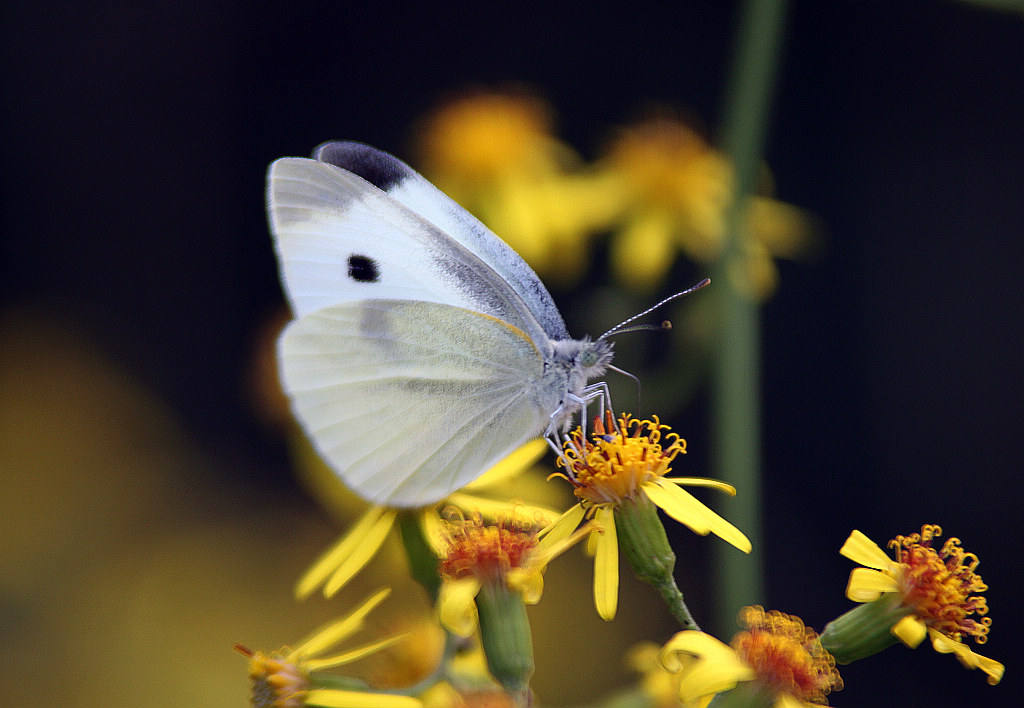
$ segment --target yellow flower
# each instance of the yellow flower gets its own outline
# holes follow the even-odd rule
[[[518,509],[515,514],[495,523],[487,523],[479,515],[468,519],[459,517],[451,519],[443,532],[447,548],[442,553],[439,565],[442,584],[437,611],[443,625],[460,636],[469,636],[476,629],[478,616],[474,601],[484,586],[498,586],[507,588],[518,594],[526,604],[537,604],[543,592],[543,575],[548,563],[586,535],[591,529],[584,527],[575,533],[555,539],[549,535],[540,540],[538,533],[545,523],[528,522]]]
[[[525,91],[471,93],[443,105],[425,119],[418,134],[420,161],[424,174],[453,199],[482,220],[549,281],[570,285],[580,279],[587,264],[586,236],[611,222],[614,204],[607,193],[606,181],[571,172],[580,162],[579,155],[552,135],[552,110],[542,99]]]
[[[584,529],[557,542],[537,540],[541,525],[513,515],[489,525],[478,515],[469,519],[458,516],[445,524],[446,550],[441,553],[438,571],[442,581],[437,603],[437,610],[441,623],[456,635],[468,636],[479,626],[481,642],[490,674],[521,703],[529,703],[529,683],[534,671],[532,637],[525,605],[539,602],[543,587],[543,574],[549,562],[590,530]]]
[[[285,649],[269,654],[235,645],[238,650],[249,658],[249,676],[253,683],[251,702],[257,708],[295,708],[303,706],[319,706],[323,708],[417,708],[422,705],[418,699],[408,696],[385,694],[364,691],[321,687],[338,681],[323,678],[318,672],[349,663],[378,651],[396,642],[400,637],[386,639],[330,656],[323,655],[338,643],[361,629],[365,618],[391,591],[385,589],[370,597],[351,614],[320,629],[293,649]]]
[[[723,246],[726,212],[733,197],[732,169],[726,158],[686,124],[667,116],[659,116],[622,131],[602,163],[601,173],[614,185],[621,214],[619,228],[610,246],[613,272],[619,281],[641,291],[652,292],[663,282],[679,250],[698,263],[708,263],[717,259]],[[750,237],[744,273],[735,274],[751,295],[761,298],[771,295],[778,277],[772,256],[794,257],[806,249],[810,242],[810,219],[802,210],[766,197],[752,197],[747,218]]]
[[[953,653],[966,668],[981,668],[993,685],[1000,681],[1004,672],[1003,664],[974,653],[962,640],[971,636],[979,644],[986,642],[991,622],[986,599],[980,595],[987,587],[975,571],[979,563],[977,556],[962,549],[958,538],[949,538],[937,552],[932,546],[932,541],[943,533],[938,525],[924,525],[920,534],[896,537],[889,542],[895,561],[860,531],[853,531],[840,551],[842,555],[864,566],[851,571],[846,596],[855,602],[872,603],[891,597],[896,598],[903,617],[890,627],[891,633],[908,647],[915,648],[928,636],[935,650],[942,653]]]
[[[631,648],[627,655],[627,664],[634,670],[641,674],[640,690],[653,708],[705,708],[713,696],[702,697],[694,702],[683,702],[680,696],[680,687],[682,676],[686,673],[681,666],[695,660],[690,655],[677,656],[674,660],[679,662],[680,670],[670,672],[660,660],[661,648],[652,642],[643,642]]]
[[[668,431],[658,420],[637,420],[623,414],[614,430],[609,414],[608,424],[596,419],[592,439],[584,441],[579,429],[572,432],[558,463],[566,471],[552,474],[568,481],[580,502],[562,515],[546,532],[546,539],[560,539],[572,533],[586,517],[596,521],[594,541],[595,565],[594,596],[598,615],[607,620],[613,619],[617,611],[619,534],[616,523],[638,506],[652,503],[701,536],[713,533],[743,551],[750,552],[751,544],[743,533],[683,489],[679,485],[709,487],[735,495],[735,488],[722,482],[701,478],[665,478],[675,457],[685,452],[686,442],[676,434]]]
[[[372,504],[356,524],[316,561],[297,583],[295,592],[298,598],[304,599],[319,587],[323,588],[324,596],[331,597],[376,556],[395,525],[399,510]],[[440,523],[439,508],[453,506],[479,513],[488,518],[499,516],[513,508],[531,516],[554,519],[557,512],[538,506],[531,506],[519,503],[512,505],[467,492],[481,491],[497,486],[503,486],[511,478],[530,468],[547,449],[543,440],[534,440],[524,445],[471,484],[435,505],[413,511],[425,537],[436,547],[440,544]]]
[[[678,633],[662,648],[662,662],[668,670],[680,673],[679,696],[684,702],[693,703],[726,691],[739,691],[751,696],[764,696],[763,704],[780,708],[793,708],[826,704],[826,696],[832,691],[841,689],[843,685],[832,656],[823,649],[816,633],[805,626],[799,618],[774,611],[766,613],[761,607],[747,607],[740,612],[740,622],[747,628],[735,636],[729,646],[702,632],[688,631]]]

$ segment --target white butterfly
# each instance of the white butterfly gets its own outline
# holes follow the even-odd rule
[[[525,442],[543,433],[556,440],[587,400],[608,398],[605,383],[587,384],[605,371],[612,358],[612,344],[604,338],[573,340],[547,290],[527,264],[490,230],[405,164],[389,154],[355,142],[331,142],[318,147],[313,159],[283,158],[272,163],[268,175],[267,204],[284,287],[295,317],[279,341],[280,371],[296,415],[320,453],[350,488],[371,502],[392,506],[430,505],[468,483]]]

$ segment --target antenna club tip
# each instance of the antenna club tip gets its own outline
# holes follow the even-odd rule
[[[672,329],[672,325],[671,321],[667,320],[663,320],[661,324],[661,329],[666,330],[670,330]]]

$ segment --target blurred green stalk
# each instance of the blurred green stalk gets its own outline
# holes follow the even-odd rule
[[[731,636],[736,627],[736,614],[741,606],[764,603],[764,560],[766,556],[761,525],[760,400],[760,329],[758,304],[737,279],[745,276],[748,201],[758,177],[767,129],[770,102],[783,32],[787,0],[747,0],[741,10],[736,47],[723,117],[722,147],[734,165],[735,198],[726,216],[726,237],[721,260],[717,265],[712,287],[718,300],[721,333],[713,363],[712,383],[714,475],[736,486],[738,495],[722,504],[722,515],[748,535],[754,547],[748,557],[725,544],[716,544],[717,598],[714,625],[722,636]]]

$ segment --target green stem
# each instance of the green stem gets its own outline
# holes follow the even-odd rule
[[[398,525],[408,561],[412,577],[427,590],[432,604],[436,603],[441,583],[438,573],[438,559],[424,535],[419,516],[420,511],[401,511],[397,517]]]
[[[672,550],[654,504],[645,496],[640,495],[636,499],[623,501],[615,509],[616,530],[619,547],[638,579],[655,587],[665,602],[668,609],[684,630],[700,630],[687,605],[675,581],[674,572],[676,557]]]
[[[720,301],[721,335],[713,373],[713,409],[716,476],[737,486],[738,496],[723,503],[722,513],[749,537],[754,547],[749,557],[741,557],[722,544],[716,550],[716,566],[719,570],[717,618],[720,630],[734,625],[735,613],[741,606],[763,602],[764,594],[760,474],[760,335],[758,306],[741,280],[746,271],[746,221],[749,199],[755,185],[767,129],[769,106],[783,32],[786,0],[747,0],[743,7],[723,123],[723,146],[735,169],[734,199],[726,215],[726,236],[722,256],[713,279],[716,296]]]

